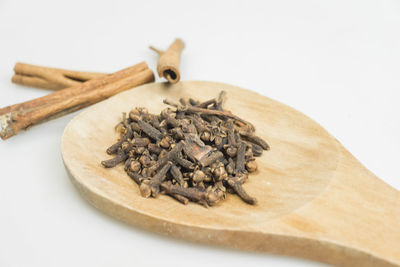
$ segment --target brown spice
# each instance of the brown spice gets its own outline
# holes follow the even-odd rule
[[[108,74],[103,73],[85,72],[53,68],[39,66],[23,63],[16,63],[14,67],[14,71],[15,73],[12,78],[12,82],[26,86],[29,86],[41,88],[54,90],[58,90],[78,85],[86,81],[102,77]]]
[[[180,99],[178,104],[168,100],[163,101],[174,108],[165,108],[159,115],[150,114],[146,108],[136,108],[131,111],[128,116],[124,115],[117,132],[121,135],[120,140],[106,151],[110,154],[117,153],[114,158],[103,162],[104,167],[111,167],[125,160],[125,170],[132,179],[140,185],[141,195],[145,197],[156,197],[161,193],[167,194],[185,205],[190,201],[196,202],[207,207],[216,204],[224,199],[227,192],[236,193],[245,203],[256,204],[256,199],[250,196],[242,186],[248,178],[248,174],[257,171],[256,156],[260,156],[264,148],[269,148],[268,144],[254,133],[254,126],[222,108],[227,96],[221,92],[218,98],[201,102],[191,99]]]
[[[179,72],[181,54],[184,47],[183,41],[177,38],[170,46],[167,51],[162,51],[151,46],[150,45],[150,49],[151,49],[159,54],[159,58],[157,66],[157,70],[159,77],[163,77],[167,79],[171,83],[177,83],[180,79],[180,70]]]
[[[0,119],[1,127],[0,136],[3,140],[12,137],[21,131],[39,123],[53,119],[64,115],[96,103],[120,92],[142,84],[154,81],[154,76],[152,71],[148,69],[146,64],[142,63],[140,67],[134,66],[115,73],[113,74],[91,80],[79,85],[57,91],[44,97],[7,107],[0,109]]]
[[[85,92],[93,90],[102,86],[105,86],[114,82],[130,76],[135,75],[149,69],[145,61],[135,65],[117,72],[111,75],[107,75],[99,78],[93,79],[82,84],[71,87],[66,88],[42,97],[17,104],[5,107],[0,109],[0,116],[14,111],[20,111],[33,109],[39,107],[43,105],[47,105],[63,100],[67,98],[71,98]]]

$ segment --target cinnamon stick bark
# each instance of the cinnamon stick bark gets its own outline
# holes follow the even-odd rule
[[[53,119],[96,103],[109,97],[123,91],[139,85],[154,81],[154,73],[149,69],[145,69],[137,73],[125,75],[132,72],[132,68],[136,70],[135,66],[115,73],[108,76],[94,79],[77,86],[61,90],[53,93],[40,99],[39,103],[44,103],[41,105],[17,110],[6,113],[0,116],[0,123],[2,128],[0,132],[0,137],[4,140],[9,138],[15,135],[21,131],[39,123]],[[46,98],[51,99],[53,102],[46,104]],[[57,97],[51,96],[57,93]],[[58,102],[53,100],[58,98]]]
[[[5,107],[0,109],[0,116],[10,112],[17,111],[26,111],[29,109],[37,107],[42,105],[54,103],[64,99],[69,98],[94,89],[100,86],[104,86],[111,83],[126,77],[137,74],[145,70],[149,69],[147,64],[144,62],[135,65],[117,72],[111,75],[110,74],[96,78],[78,85],[60,90],[52,93],[43,97]]]
[[[170,46],[167,51],[162,51],[151,46],[150,48],[159,54],[159,58],[157,66],[157,70],[159,77],[164,77],[171,83],[177,83],[181,77],[179,68],[180,66],[180,59],[182,51],[184,48],[184,44],[182,40],[176,39]]]
[[[73,71],[69,70],[45,67],[39,66],[23,63],[16,63],[14,70],[15,74],[12,78],[12,82],[15,83],[27,86],[49,89],[56,90],[74,86],[81,84],[86,81],[100,77],[106,75],[105,73],[85,72]]]

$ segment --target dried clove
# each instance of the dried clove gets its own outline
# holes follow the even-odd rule
[[[187,135],[185,139],[185,144],[183,148],[184,153],[194,162],[199,161],[207,155],[212,149],[210,146],[206,146],[198,137],[198,136],[191,135]]]
[[[249,196],[243,188],[242,186],[243,182],[243,180],[244,179],[235,177],[236,178],[232,178],[228,179],[228,183],[238,195],[239,195],[242,200],[249,204],[253,204],[252,205],[256,204],[257,200],[254,198]]]
[[[127,160],[128,156],[121,148],[118,151],[117,155],[114,158],[107,160],[101,162],[103,166],[107,168],[111,168],[114,167],[120,163],[121,163]]]
[[[176,164],[177,164],[183,167],[184,168],[189,170],[194,169],[193,163],[192,162],[181,157],[177,156],[175,159]]]
[[[192,180],[194,184],[198,184],[204,181],[206,177],[205,173],[204,172],[200,170],[196,170],[193,174]]]
[[[158,173],[151,178],[146,180],[142,181],[140,188],[141,193],[143,197],[149,197],[150,193],[153,197],[155,197],[159,194],[160,190],[160,186],[166,175],[173,163],[169,162],[168,163],[164,165]]]
[[[126,133],[121,140],[109,147],[106,152],[110,155],[113,154],[117,153],[118,150],[122,144],[124,142],[133,137],[133,130],[132,132],[131,128],[128,128]]]
[[[133,180],[139,185],[141,184],[141,181],[143,178],[141,175],[135,172],[129,171],[128,169],[127,173],[129,177]]]
[[[212,152],[209,156],[203,157],[199,162],[200,166],[205,167],[209,165],[214,162],[215,162],[220,159],[224,156],[222,152],[218,151],[214,152]]]
[[[249,173],[254,172],[257,170],[257,164],[255,160],[250,160],[252,161],[248,161],[246,164],[246,169],[247,169]]]
[[[149,138],[134,138],[131,142],[133,146],[137,146],[142,147],[149,145],[150,141]]]
[[[139,173],[141,169],[141,163],[135,160],[132,160],[130,161],[129,170],[135,173]]]
[[[226,98],[226,92],[222,91],[216,98],[201,102],[190,98],[181,98],[178,103],[164,99],[164,103],[170,106],[162,110],[159,115],[152,114],[145,108],[133,108],[128,115],[123,115],[122,120],[116,127],[116,132],[120,135],[120,140],[107,149],[108,154],[116,154],[114,158],[102,162],[103,167],[110,168],[122,163],[128,176],[139,185],[140,192],[143,197],[157,197],[160,193],[168,195],[185,205],[190,201],[198,203],[206,207],[215,205],[225,198],[227,192],[237,194],[245,203],[256,204],[256,199],[248,195],[242,185],[248,178],[248,174],[257,171],[257,164],[254,158],[262,155],[263,150],[269,150],[269,145],[262,139],[255,135],[255,129],[252,124],[223,108]]]
[[[191,200],[199,203],[207,207],[209,206],[207,205],[213,205],[217,203],[220,199],[219,198],[215,193],[214,191],[208,192],[205,190],[200,189],[196,188],[186,188],[176,185],[174,185],[170,183],[164,183],[160,186],[169,194],[177,194],[185,197]]]
[[[165,154],[165,156],[159,159],[154,165],[150,167],[150,172],[155,171],[162,167],[169,161],[173,161],[179,152],[180,153],[183,147],[184,143],[181,141],[172,148],[169,152]]]
[[[241,132],[240,134],[243,139],[260,146],[265,150],[269,150],[270,148],[267,142],[261,138],[252,134],[250,134],[246,132]]]
[[[242,173],[245,169],[245,154],[246,144],[242,142],[239,145],[237,153],[236,164],[236,173]]]
[[[183,178],[183,176],[179,168],[174,164],[173,166],[172,164],[170,171],[174,179],[182,186],[186,183],[185,182]]]
[[[149,152],[159,155],[162,151],[166,151],[164,150],[156,144],[150,143],[149,145],[148,143],[148,148]]]
[[[142,131],[146,133],[149,137],[159,142],[162,137],[162,133],[158,130],[148,123],[144,121],[140,120],[139,119],[138,124]]]
[[[223,110],[223,106],[225,103],[227,98],[227,94],[226,91],[221,91],[219,95],[215,104],[215,109],[218,110]]]
[[[253,152],[253,156],[258,157],[262,155],[264,149],[261,146],[254,143],[252,143],[248,142],[249,146],[250,144]]]

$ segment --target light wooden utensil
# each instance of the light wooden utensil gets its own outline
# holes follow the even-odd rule
[[[380,180],[363,166],[333,137],[314,121],[296,110],[254,92],[219,83],[193,81],[174,84],[147,84],[119,94],[86,110],[74,118],[67,126],[62,138],[62,154],[64,162],[73,183],[84,197],[97,208],[118,219],[149,230],[175,237],[203,243],[221,245],[240,249],[290,255],[342,266],[400,266],[400,192]],[[259,169],[255,174],[251,174],[244,186],[247,191],[258,199],[258,204],[254,206],[246,204],[235,195],[229,195],[220,205],[208,208],[192,203],[185,206],[167,196],[147,199],[141,197],[138,186],[126,175],[122,165],[112,169],[104,169],[99,162],[110,157],[105,151],[108,146],[116,141],[117,135],[113,129],[121,118],[121,114],[137,106],[145,106],[153,113],[160,112],[165,106],[161,103],[164,98],[176,100],[185,96],[205,100],[216,96],[221,89],[227,91],[228,100],[225,107],[254,124],[258,134],[269,142],[271,150],[263,153],[262,158],[257,158]]]

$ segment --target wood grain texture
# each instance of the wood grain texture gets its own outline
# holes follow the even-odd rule
[[[121,220],[146,229],[175,237],[202,243],[221,245],[239,249],[268,252],[305,258],[341,266],[400,266],[400,193],[376,177],[358,162],[340,143],[315,122],[294,109],[251,91],[220,83],[191,81],[172,85],[161,83],[144,85],[117,95],[92,107],[75,117],[66,128],[62,138],[62,153],[65,165],[73,183],[79,191],[92,205],[108,214]],[[258,135],[266,139],[272,148],[258,159],[259,170],[251,176],[243,187],[260,202],[254,206],[245,204],[236,195],[230,195],[220,205],[207,209],[191,202],[186,206],[164,195],[156,199],[144,199],[140,195],[138,186],[124,173],[122,165],[112,169],[106,169],[101,166],[100,161],[109,158],[104,150],[118,138],[113,128],[121,118],[121,114],[136,106],[145,106],[152,112],[160,112],[165,106],[161,103],[164,98],[177,99],[184,96],[205,100],[216,96],[221,89],[228,92],[227,109],[233,110],[235,114],[251,121],[256,127]]]

